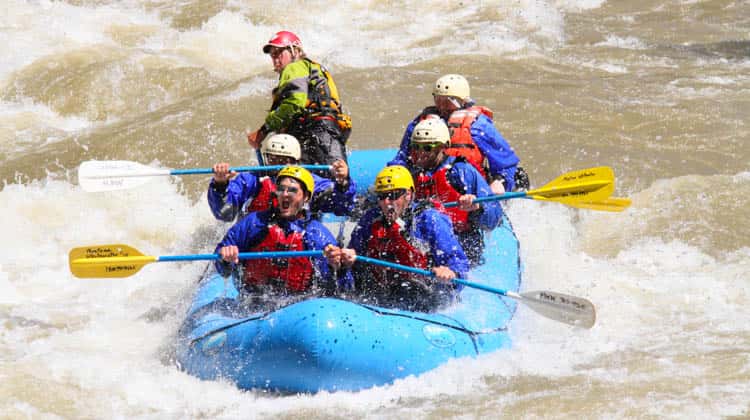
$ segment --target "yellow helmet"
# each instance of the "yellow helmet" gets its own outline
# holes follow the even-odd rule
[[[436,82],[433,91],[433,95],[440,96],[449,96],[456,97],[462,100],[467,100],[470,96],[470,87],[468,81],[463,76],[456,74],[450,74],[440,77]]]
[[[283,177],[289,177],[294,179],[301,183],[302,185],[311,196],[313,192],[315,183],[314,179],[311,173],[307,170],[299,166],[289,165],[291,166],[286,166],[279,171],[277,175],[277,179]]]
[[[412,176],[408,169],[403,166],[397,165],[384,167],[377,175],[375,182],[375,189],[376,193],[385,192],[400,189],[414,189],[414,184]]]

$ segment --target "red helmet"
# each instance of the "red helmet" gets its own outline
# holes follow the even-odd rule
[[[272,47],[284,48],[289,47],[295,46],[301,49],[302,47],[302,43],[300,39],[294,33],[287,31],[280,31],[275,34],[268,42],[263,48],[263,53],[268,54]]]

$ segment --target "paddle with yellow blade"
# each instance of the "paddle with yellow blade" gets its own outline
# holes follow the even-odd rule
[[[610,197],[605,199],[596,201],[586,201],[573,204],[574,203],[565,203],[572,207],[578,208],[612,212],[619,212],[623,211],[631,205],[631,201],[629,198],[621,197]],[[536,198],[541,201],[554,201],[552,200],[547,200]]]
[[[629,205],[629,199],[609,199],[614,190],[614,171],[608,167],[595,167],[569,172],[562,175],[540,188],[524,191],[510,192],[502,194],[476,198],[473,203],[508,200],[515,198],[524,198],[545,201],[556,201],[574,207],[587,208],[610,211],[620,211]],[[444,203],[445,208],[457,207],[459,202]]]
[[[129,161],[101,161],[93,160],[84,162],[80,165],[78,173],[79,184],[86,192],[96,192],[120,190],[134,188],[143,184],[158,176],[201,174],[213,174],[213,168],[177,169],[169,169],[155,168]],[[276,172],[282,169],[284,165],[272,165],[268,166],[254,166],[232,167],[229,171],[240,172]],[[327,171],[331,170],[331,165],[301,165],[302,167],[311,171]]]
[[[155,262],[180,261],[213,260],[221,259],[218,254],[203,254],[160,256],[150,256],[144,255],[136,249],[127,245],[119,244],[111,244],[73,248],[69,254],[69,264],[71,272],[74,276],[81,278],[119,278],[128,277],[136,273],[147,264]],[[277,251],[267,252],[239,253],[239,260],[253,259],[278,258],[317,257],[323,256],[323,251]]]

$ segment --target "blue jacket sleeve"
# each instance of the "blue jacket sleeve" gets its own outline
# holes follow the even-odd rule
[[[250,244],[254,242],[263,232],[267,222],[258,217],[266,212],[254,212],[241,220],[229,229],[224,237],[215,248],[215,252],[217,255],[221,247],[234,245],[238,247],[240,252],[246,252],[250,249]],[[229,271],[234,268],[234,264],[227,263],[220,259],[214,263],[218,272],[228,276]]]
[[[338,216],[346,216],[350,215],[354,208],[356,203],[356,196],[357,186],[353,179],[349,177],[348,185],[344,189],[340,184],[335,184],[332,195],[332,201],[334,205],[333,213]]]
[[[398,165],[406,166],[409,158],[409,149],[410,139],[415,126],[419,121],[421,115],[415,118],[408,124],[402,137],[401,143],[398,151],[396,155],[392,160],[387,163],[387,166]]]
[[[350,214],[354,208],[356,197],[356,185],[350,177],[347,189],[343,188],[333,180],[313,174],[315,182],[313,201],[311,205],[311,210],[315,212],[322,212],[333,213],[338,216],[346,216]]]
[[[451,185],[458,187],[459,192],[463,194],[474,194],[477,198],[492,195],[492,192],[487,182],[481,175],[472,165],[465,162],[456,162],[448,174],[448,178]],[[481,228],[489,230],[493,229],[499,225],[503,215],[502,207],[499,201],[481,203],[481,209],[471,213],[470,217],[478,223]]]
[[[217,187],[213,179],[211,181],[208,188],[207,197],[210,208],[215,218],[226,222],[230,222],[234,220],[239,213],[244,203],[249,199],[255,198],[260,190],[261,184],[258,177],[253,174],[244,172],[239,174],[229,181],[228,185],[224,188]]]
[[[337,245],[336,240],[330,231],[321,223],[315,220],[310,220],[307,224],[303,242],[304,240],[305,249],[310,250],[322,250],[330,244]],[[319,257],[313,259],[315,270],[320,279],[327,282],[333,281],[333,275],[325,257]],[[350,270],[342,270],[337,279],[338,285],[340,289],[349,289],[353,288],[354,282]]]
[[[515,184],[514,178],[519,159],[513,150],[494,125],[491,119],[484,115],[480,115],[472,125],[471,130],[472,139],[488,161],[490,174],[492,176],[500,176],[505,180],[506,190],[510,191],[514,188]]]
[[[469,262],[453,231],[450,219],[446,216],[433,209],[428,209],[420,212],[415,222],[418,236],[429,243],[430,248],[430,252],[436,266],[446,266],[456,273],[459,278],[465,278],[469,270]],[[456,285],[457,289],[461,288]]]

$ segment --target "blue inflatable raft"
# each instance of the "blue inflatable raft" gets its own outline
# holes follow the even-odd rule
[[[179,333],[176,352],[178,364],[184,371],[203,379],[221,379],[233,382],[241,389],[265,389],[283,392],[352,391],[390,383],[397,379],[420,374],[435,368],[451,359],[488,353],[512,345],[507,330],[516,308],[516,301],[499,295],[467,287],[462,290],[460,302],[433,313],[424,313],[382,308],[336,298],[313,298],[292,304],[271,312],[251,312],[243,307],[239,281],[236,277],[224,278],[210,269],[200,283]],[[518,291],[522,279],[518,241],[508,220],[504,218],[502,225],[489,233],[486,239],[485,263],[471,271],[467,280],[503,290]],[[373,183],[375,175],[394,154],[396,150],[354,151],[349,159],[352,175],[362,192]]]

